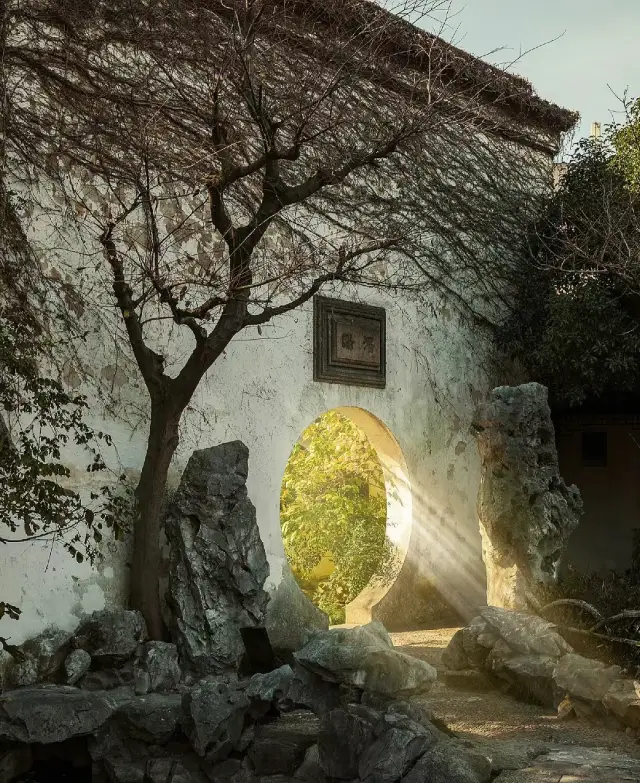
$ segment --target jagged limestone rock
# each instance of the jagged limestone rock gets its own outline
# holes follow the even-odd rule
[[[89,671],[91,664],[91,655],[86,651],[81,649],[77,649],[70,652],[64,662],[65,677],[67,685],[74,685]]]
[[[189,460],[178,489],[170,504],[164,524],[170,547],[170,567],[167,600],[173,614],[173,635],[184,663],[201,675],[214,674],[236,668],[244,650],[239,629],[263,625],[268,598],[264,585],[269,569],[256,521],[255,509],[247,496],[248,450],[241,442],[236,441],[194,452]]]
[[[473,426],[482,462],[481,481],[477,505],[483,542],[483,556],[487,573],[487,604],[516,609],[527,608],[527,594],[535,595],[539,585],[553,583],[557,577],[557,570],[569,537],[578,524],[582,509],[581,495],[575,486],[568,487],[560,476],[553,424],[548,403],[546,387],[535,382],[514,387],[498,387],[493,390],[488,401],[477,412]]]
[[[7,682],[12,687],[25,687],[54,680],[62,667],[70,647],[71,633],[54,627],[49,627],[37,636],[24,642],[19,648],[24,658],[20,662],[7,665]]]
[[[157,641],[153,641],[145,643],[142,659],[135,674],[139,677],[141,672],[147,675],[148,681],[144,684],[149,686],[144,692],[165,692],[175,690],[180,683],[182,674],[179,666],[177,646],[169,642]],[[139,688],[139,682],[137,678],[136,683]]]
[[[74,635],[73,646],[77,649],[83,649],[89,653],[93,661],[102,667],[117,667],[129,661],[136,653],[139,645],[148,639],[146,624],[140,612],[133,610],[113,609],[108,609],[95,612],[83,621]]]
[[[437,677],[437,671],[426,662],[395,650],[383,625],[375,621],[364,626],[358,626],[352,629],[336,628],[317,633],[294,657],[299,665],[329,682],[338,683],[396,698],[428,691]]]

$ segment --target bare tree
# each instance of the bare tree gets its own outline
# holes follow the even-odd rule
[[[159,531],[168,470],[178,442],[180,419],[204,376],[238,333],[304,305],[329,282],[416,292],[425,288],[446,296],[467,315],[489,324],[508,287],[525,223],[538,207],[557,136],[573,124],[574,116],[537,98],[528,83],[480,62],[407,22],[425,20],[446,6],[441,0],[399,2],[393,13],[363,0],[161,0],[153,4],[119,0],[97,2],[21,0],[6,10],[3,60],[8,83],[5,163],[14,183],[33,194],[38,219],[53,214],[78,233],[67,243],[77,291],[89,266],[93,283],[109,284],[150,401],[149,442],[138,486],[139,518],[135,524],[131,603],[143,613],[153,638],[163,635],[158,593]],[[176,369],[161,348],[160,333],[174,345],[188,345],[187,359]]]

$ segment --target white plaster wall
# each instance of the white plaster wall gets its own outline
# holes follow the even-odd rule
[[[323,292],[385,307],[387,311],[387,387],[383,390],[313,382],[312,377],[312,306],[282,317],[262,329],[262,337],[253,328],[240,335],[210,371],[185,419],[173,472],[175,481],[192,450],[239,438],[250,450],[248,488],[269,560],[271,590],[280,583],[285,556],[280,533],[279,512],[280,483],[290,453],[301,432],[319,415],[338,406],[355,406],[371,412],[390,429],[403,450],[413,494],[413,526],[408,558],[420,574],[435,580],[452,603],[467,614],[484,599],[484,573],[475,507],[480,462],[468,428],[475,400],[493,385],[487,376],[484,350],[478,336],[466,331],[444,305],[381,291],[342,292],[337,288]],[[50,624],[72,628],[84,613],[125,600],[127,577],[127,545],[113,543],[99,567],[75,564],[61,548],[46,542],[0,547],[0,596],[23,609],[21,621],[0,620],[0,633],[18,642]],[[135,475],[142,465],[145,445],[145,426],[103,416],[97,399],[93,401],[91,422],[112,434],[117,452],[105,454],[116,470],[123,468]],[[100,483],[104,477],[83,473],[84,455],[67,452],[67,459],[78,467],[73,476],[77,486],[87,490],[89,481]],[[144,390],[133,388],[128,391],[146,405]]]

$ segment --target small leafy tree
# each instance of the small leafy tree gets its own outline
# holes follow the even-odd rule
[[[53,334],[40,306],[43,297],[55,295],[46,285],[17,220],[11,195],[0,182],[2,241],[0,253],[0,527],[0,546],[45,538],[57,540],[78,563],[87,558],[92,561],[98,556],[103,527],[111,528],[118,538],[122,532],[120,511],[121,497],[107,488],[85,499],[65,484],[72,474],[62,460],[62,450],[68,443],[87,449],[89,472],[105,470],[99,447],[112,444],[108,434],[94,431],[85,420],[88,405],[84,396],[68,394],[59,382],[43,374],[41,366],[51,354]],[[0,599],[0,618],[19,619],[21,608]],[[0,636],[0,648],[11,649]],[[65,328],[63,318],[56,321],[58,328]],[[97,516],[94,505],[102,511]]]
[[[637,194],[640,194],[640,99],[629,101],[625,99],[624,104],[626,116],[626,122],[621,125],[611,128],[611,141],[615,150],[614,164],[623,175],[631,190]]]
[[[307,428],[292,453],[283,478],[281,498],[281,523],[285,549],[294,573],[302,586],[309,585],[308,596],[336,623],[344,622],[344,609],[362,590],[374,575],[383,576],[390,565],[390,549],[386,540],[387,498],[382,467],[374,449],[363,432],[346,417],[334,411],[327,413]],[[311,574],[326,555],[331,556],[335,568],[325,580],[314,584]]]
[[[534,226],[530,246],[530,265],[524,268],[512,316],[502,334],[508,349],[523,361],[532,377],[548,386],[554,407],[574,406],[609,393],[630,392],[640,383],[640,325],[638,308],[640,292],[640,194],[636,191],[633,161],[640,160],[640,145],[633,149],[637,119],[632,118],[626,126],[610,126],[602,138],[585,140],[579,144],[568,165],[567,173],[549,203],[543,218]]]

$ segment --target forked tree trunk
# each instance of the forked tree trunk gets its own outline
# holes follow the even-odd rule
[[[131,568],[131,608],[139,610],[145,619],[150,637],[154,640],[163,640],[165,633],[159,590],[160,562],[160,531],[166,492],[169,467],[179,441],[178,430],[181,411],[165,406],[152,406],[152,412],[147,450],[139,482],[135,492],[138,504],[138,514],[135,522],[133,540],[133,552]]]

